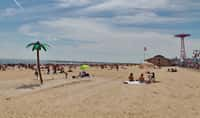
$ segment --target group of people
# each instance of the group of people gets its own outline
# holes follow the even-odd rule
[[[133,81],[139,81],[141,83],[152,83],[156,82],[155,77],[155,73],[153,72],[146,72],[147,76],[147,79],[145,79],[144,75],[142,72],[138,79],[135,79],[133,75],[133,73],[130,73],[129,77],[128,78],[130,82]]]
[[[84,71],[83,71],[79,73],[79,77],[83,78],[86,77],[90,77],[90,74]]]
[[[83,78],[88,77],[90,78],[90,74],[85,71],[80,71],[82,72],[78,72],[80,73],[76,76],[72,76],[73,79]]]
[[[33,66],[30,64],[0,64],[0,71],[6,71],[10,69],[16,69],[20,70],[29,69],[33,69]]]
[[[175,68],[168,68],[168,72],[177,72],[177,69]]]

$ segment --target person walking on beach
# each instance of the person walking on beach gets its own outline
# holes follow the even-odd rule
[[[119,65],[116,65],[116,70],[119,71]]]
[[[65,73],[65,79],[68,79],[68,73],[67,72],[63,72]]]
[[[36,77],[39,81],[38,71],[36,69],[34,73]]]
[[[50,73],[50,69],[48,65],[47,67],[47,73],[49,76]]]
[[[57,66],[55,65],[53,65],[53,74],[57,74]]]

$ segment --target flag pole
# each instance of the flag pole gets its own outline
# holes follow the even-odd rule
[[[144,63],[145,61],[145,50],[144,52]]]
[[[145,46],[144,49],[144,61],[145,63],[146,53],[147,48]]]

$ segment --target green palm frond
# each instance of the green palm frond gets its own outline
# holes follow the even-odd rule
[[[36,45],[33,45],[32,51],[39,50],[41,50],[41,46],[38,44],[34,44]]]
[[[45,43],[43,44],[38,41],[34,43],[31,43],[26,46],[27,48],[32,46],[32,51],[44,49],[42,50],[47,51],[47,49],[49,46],[49,45]]]
[[[47,51],[47,48],[43,45],[41,45],[41,48],[45,51]]]
[[[46,50],[51,46],[45,43],[43,43],[43,46]]]
[[[33,45],[32,51],[36,50],[35,49]]]
[[[47,48],[51,46],[45,43],[42,44]]]
[[[39,43],[37,44],[34,45],[34,46],[36,50],[41,48],[41,44]]]
[[[27,45],[26,48],[28,48],[34,45],[36,43],[31,43]]]

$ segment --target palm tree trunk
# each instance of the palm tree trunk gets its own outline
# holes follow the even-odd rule
[[[42,73],[41,75],[40,65],[39,52],[39,50],[37,50],[37,67],[40,81],[41,84],[43,84]]]

